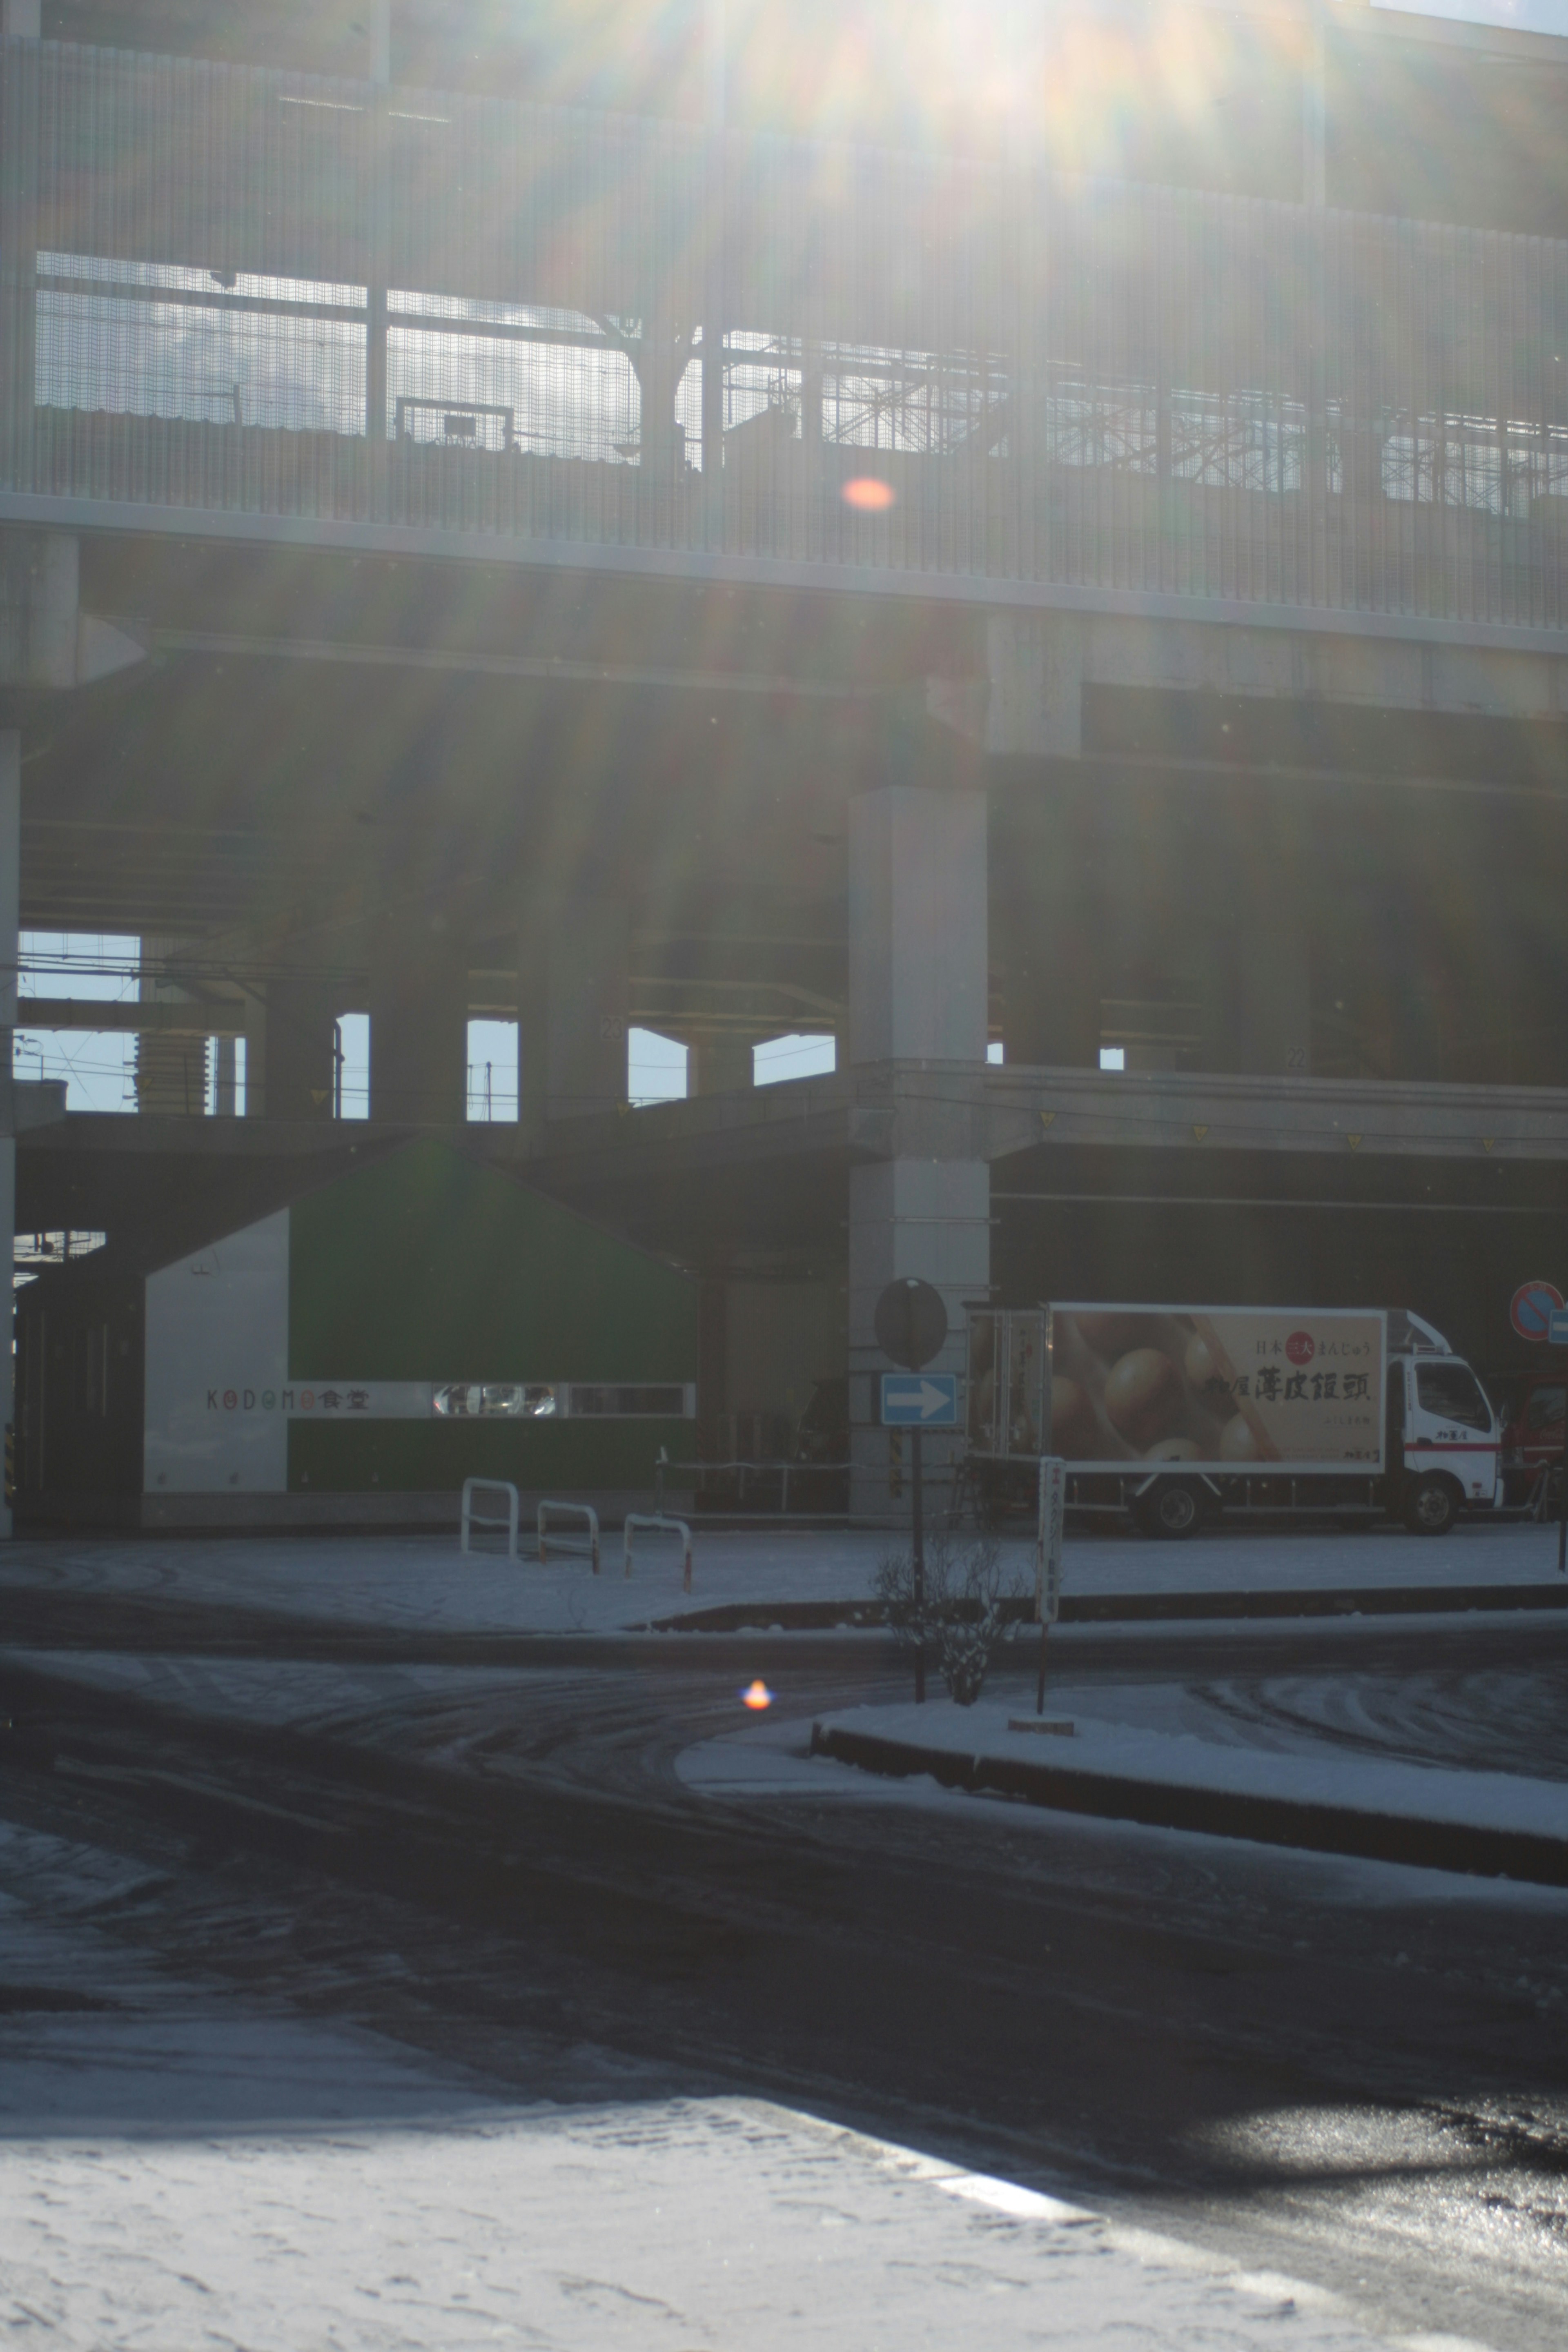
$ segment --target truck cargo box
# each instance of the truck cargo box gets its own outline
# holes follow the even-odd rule
[[[1222,1475],[1278,1465],[1291,1472],[1379,1474],[1384,1469],[1384,1372],[1388,1351],[1387,1316],[1382,1310],[1063,1303],[1036,1315],[982,1309],[971,1313],[967,1394],[968,1450],[978,1458],[1006,1459],[1038,1450],[1041,1426],[1049,1427],[1049,1449],[1078,1471],[1123,1473],[1139,1465],[1170,1464]],[[1052,1318],[1050,1416],[1042,1410],[1047,1314]]]

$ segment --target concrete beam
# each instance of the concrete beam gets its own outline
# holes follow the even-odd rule
[[[1453,712],[1516,719],[1568,718],[1568,650],[1533,650],[1394,637],[1371,632],[1347,635],[1326,621],[1321,629],[1287,628],[1263,620],[1011,612],[993,616],[986,630],[989,696],[984,740],[994,754],[1037,758],[1074,758],[1082,754],[1082,692],[1089,685],[1356,704],[1395,710]],[[963,731],[969,705],[949,696],[939,714]]]
[[[1142,1148],[1198,1155],[1222,1150],[1474,1160],[1568,1160],[1568,1089],[1476,1087],[1444,1084],[1150,1073],[1114,1074],[1008,1067],[987,1075],[983,1121],[985,1156],[992,1160],[1042,1145],[1098,1145]]]
[[[994,616],[986,625],[986,653],[990,696],[984,739],[985,748],[994,754],[1041,758],[1076,758],[1082,751],[1082,690],[1087,676],[1089,625],[1079,614],[1039,614],[1011,613]]]
[[[927,571],[665,548],[518,537],[450,528],[105,500],[88,496],[0,490],[0,522],[29,528],[102,531],[203,542],[335,550],[353,554],[462,562],[554,573],[816,591],[931,604],[933,575]],[[992,615],[999,612],[1108,619],[1123,626],[1131,612],[1139,620],[1382,644],[1487,651],[1568,662],[1563,628],[1355,609],[1265,604],[1261,599],[1081,586],[954,573],[941,575],[940,603]]]
[[[856,1164],[900,1160],[998,1161],[1032,1150],[1090,1146],[1201,1156],[1237,1150],[1293,1156],[1550,1163],[1568,1163],[1568,1089],[1163,1073],[1104,1073],[1078,1068],[929,1065],[920,1070],[870,1067],[576,1121],[568,1144],[558,1129],[538,1158],[555,1191],[612,1180],[635,1185],[700,1167],[752,1168],[805,1156]]]
[[[1097,615],[1084,623],[1083,675],[1084,683],[1362,704],[1392,709],[1454,711],[1511,719],[1557,718],[1568,715],[1568,649],[1555,653],[1387,638],[1229,623]]]
[[[278,661],[489,677],[550,684],[667,690],[712,696],[843,702],[872,699],[875,690],[837,680],[731,669],[708,670],[659,664],[626,664],[573,659],[549,655],[498,654],[455,646],[409,646],[337,639],[311,639],[159,627],[151,631],[151,650],[160,654],[198,654],[236,660]]]
[[[28,996],[18,1000],[18,1025],[26,1029],[123,1034],[159,1034],[233,1039],[247,1034],[247,1003],[237,998],[194,998],[177,1003],[60,998]]]

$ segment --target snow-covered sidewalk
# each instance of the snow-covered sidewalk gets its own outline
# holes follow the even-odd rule
[[[1197,1735],[1142,1728],[1068,1712],[1073,1694],[1056,1691],[1048,1713],[1073,1722],[1070,1738],[1014,1729],[1009,1725],[1028,1720],[1025,1707],[984,1704],[961,1709],[942,1696],[924,1706],[871,1706],[842,1711],[822,1720],[823,1735],[837,1732],[949,1757],[1006,1759],[1097,1778],[1234,1796],[1265,1797],[1303,1807],[1321,1807],[1562,1841],[1568,1863],[1568,1783],[1506,1773],[1456,1769],[1315,1748],[1270,1752],[1251,1744],[1220,1744]]]
[[[1098,2344],[1201,2345],[1209,2352],[1368,2352],[1382,2337],[1325,2294],[1127,2230],[1057,2199],[756,2099],[669,2095],[630,2080],[611,2090],[616,2061],[584,2052],[582,2104],[489,2096],[485,2087],[354,2028],[302,2021],[157,1975],[73,1913],[101,1888],[93,1854],[9,1828],[0,1832],[0,1919],[13,1997],[0,2014],[0,2324],[9,2343],[77,2352],[243,2344],[249,2352],[441,2352],[504,2344],[551,2352],[696,2352],[696,2347],[921,2352],[979,2339],[993,2352],[1085,2352]],[[42,1914],[13,1890],[50,1885],[58,1902]]]
[[[630,1580],[623,1575],[620,1535],[606,1534],[600,1576],[581,1558],[461,1556],[452,1538],[373,1535],[244,1538],[22,1538],[0,1551],[0,1628],[6,1592],[28,1590],[153,1601],[169,1605],[262,1612],[331,1623],[445,1633],[608,1633],[721,1608],[807,1602],[852,1605],[870,1599],[878,1562],[894,1544],[887,1534],[823,1530],[709,1530],[697,1523],[692,1594],[682,1593],[679,1545],[668,1538],[639,1538]],[[1395,1530],[1316,1533],[1223,1530],[1178,1544],[1111,1537],[1068,1538],[1063,1589],[1070,1596],[1387,1591],[1482,1591],[1539,1585],[1548,1604],[1563,1593],[1552,1528],[1467,1524],[1444,1540],[1424,1540]],[[1017,1538],[1003,1546],[1005,1566],[1032,1581],[1032,1548]]]

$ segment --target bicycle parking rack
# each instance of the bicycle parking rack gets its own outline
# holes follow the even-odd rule
[[[461,1498],[460,1550],[465,1556],[471,1553],[470,1533],[473,1529],[494,1530],[506,1529],[508,1538],[507,1558],[516,1560],[518,1554],[519,1514],[520,1507],[518,1488],[509,1482],[470,1476],[464,1481]],[[488,1496],[503,1495],[508,1498],[505,1517],[473,1507],[476,1492]]]
[[[593,1574],[599,1575],[601,1563],[599,1522],[595,1508],[584,1504],[545,1499],[538,1505],[536,1523],[538,1559],[542,1563],[547,1558],[547,1515],[566,1516],[586,1522],[584,1535],[557,1534],[552,1539],[556,1552],[569,1556],[585,1556],[590,1558]]]
[[[681,1538],[683,1549],[682,1591],[689,1594],[692,1589],[692,1538],[690,1526],[685,1521],[661,1514],[641,1515],[628,1513],[625,1520],[624,1539],[625,1577],[630,1579],[633,1570],[633,1529],[674,1534]]]

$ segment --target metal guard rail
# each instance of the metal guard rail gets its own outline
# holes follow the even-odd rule
[[[0,493],[64,502],[257,517],[434,535],[448,552],[531,547],[631,550],[672,571],[695,555],[865,582],[969,580],[994,602],[1027,586],[1565,630],[1568,620],[1568,242],[735,132],[719,142],[690,125],[426,91],[416,116],[378,86],[46,41],[0,45]],[[696,398],[704,351],[722,352],[722,400]]]
[[[654,1465],[657,1508],[663,1510],[667,1485],[694,1488],[700,1496],[705,1481],[734,1477],[738,1485],[737,1509],[744,1511],[747,1478],[780,1480],[780,1496],[776,1516],[789,1516],[790,1481],[839,1477],[847,1482],[850,1474],[849,1463],[806,1463],[763,1459],[712,1463],[671,1462],[662,1459]],[[837,1520],[846,1516],[842,1511],[814,1514],[795,1513],[796,1517],[817,1516]],[[758,1517],[769,1514],[771,1507],[760,1504],[754,1507]]]

